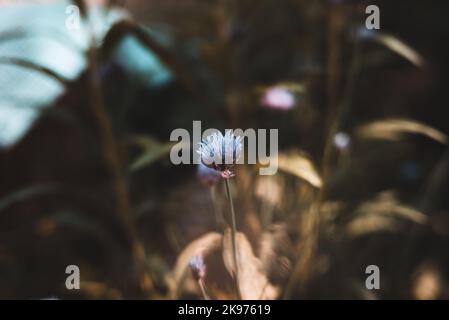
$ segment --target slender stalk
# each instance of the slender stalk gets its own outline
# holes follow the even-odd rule
[[[239,284],[239,271],[237,259],[236,238],[236,234],[237,230],[236,225],[236,221],[234,207],[232,197],[230,192],[229,179],[225,179],[226,190],[230,208],[231,216],[231,236],[233,256],[235,271],[234,277],[235,287],[238,299],[241,300],[241,294]]]

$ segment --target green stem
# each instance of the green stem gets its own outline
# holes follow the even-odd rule
[[[241,294],[239,284],[239,271],[237,259],[236,238],[236,234],[237,232],[235,214],[233,202],[232,197],[230,192],[230,188],[228,179],[225,179],[225,182],[227,195],[229,202],[231,214],[231,236],[233,256],[235,271],[234,279],[237,296],[238,299],[241,300]]]

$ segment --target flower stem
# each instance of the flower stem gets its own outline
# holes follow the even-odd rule
[[[236,226],[236,221],[234,207],[232,197],[230,192],[229,179],[225,179],[226,190],[230,208],[231,216],[231,236],[233,256],[235,273],[234,275],[235,289],[237,294],[237,298],[241,301],[241,294],[239,284],[239,271],[237,259],[236,238],[237,229]]]
[[[108,113],[103,94],[101,83],[99,76],[98,54],[95,42],[95,36],[93,32],[93,26],[89,23],[90,41],[90,48],[88,52],[88,59],[89,67],[87,71],[87,81],[89,92],[90,105],[99,130],[99,136],[101,143],[103,157],[112,178],[112,187],[116,199],[115,208],[117,217],[123,226],[131,246],[132,256],[139,275],[139,283],[142,294],[148,299],[154,290],[154,280],[147,266],[145,249],[138,233],[138,230],[133,219],[129,201],[129,194],[126,182],[126,178],[120,158],[120,153],[119,146],[114,135],[111,119]]]
[[[202,295],[204,300],[211,300],[210,296],[207,293],[206,286],[204,280],[200,278],[198,281],[199,286],[201,290]]]

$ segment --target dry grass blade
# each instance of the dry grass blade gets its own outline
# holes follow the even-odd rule
[[[278,159],[278,165],[279,169],[283,171],[294,175],[306,181],[316,188],[322,187],[322,180],[320,176],[316,170],[314,165],[311,160],[310,160],[299,152],[292,152],[287,154],[279,154]]]
[[[388,120],[376,121],[362,126],[357,129],[356,134],[359,138],[366,139],[383,139],[397,141],[405,134],[420,134],[443,144],[448,144],[448,137],[443,133],[436,129],[425,124],[410,120],[402,119],[390,119]]]
[[[239,271],[239,285],[241,294],[243,300],[264,299],[275,299],[278,295],[278,289],[269,283],[269,280],[263,271],[261,262],[254,254],[251,245],[246,237],[243,233],[238,232],[236,237],[237,259]],[[231,275],[234,274],[234,265],[231,241],[231,230],[227,228],[223,240],[223,259],[226,268]]]
[[[402,41],[396,37],[388,34],[380,34],[374,38],[380,43],[394,52],[403,57],[409,61],[416,66],[420,67],[424,65],[424,60],[422,56],[418,52]]]
[[[222,235],[216,232],[210,232],[191,242],[181,253],[178,257],[173,271],[167,280],[169,289],[171,293],[172,297],[177,297],[179,291],[182,287],[191,257],[198,255],[206,255],[210,252],[221,247],[222,243]]]
[[[260,176],[257,180],[255,188],[255,192],[256,196],[260,198],[260,200],[272,206],[280,206],[282,199],[282,193],[283,191],[282,186],[277,176]]]
[[[399,227],[398,218],[410,221],[417,224],[425,224],[427,221],[427,216],[417,210],[399,203],[391,192],[385,192],[378,196],[375,200],[366,202],[361,205],[355,210],[356,218],[351,221],[347,226],[347,230],[350,235],[354,237],[360,236],[369,233],[381,231],[395,231]]]

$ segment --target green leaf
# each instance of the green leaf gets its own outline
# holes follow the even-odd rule
[[[152,164],[163,157],[167,155],[170,151],[173,145],[172,143],[161,143],[152,137],[148,136],[135,136],[130,139],[131,144],[139,145],[143,150],[142,154],[132,163],[130,167],[130,171],[133,172],[143,168]]]

